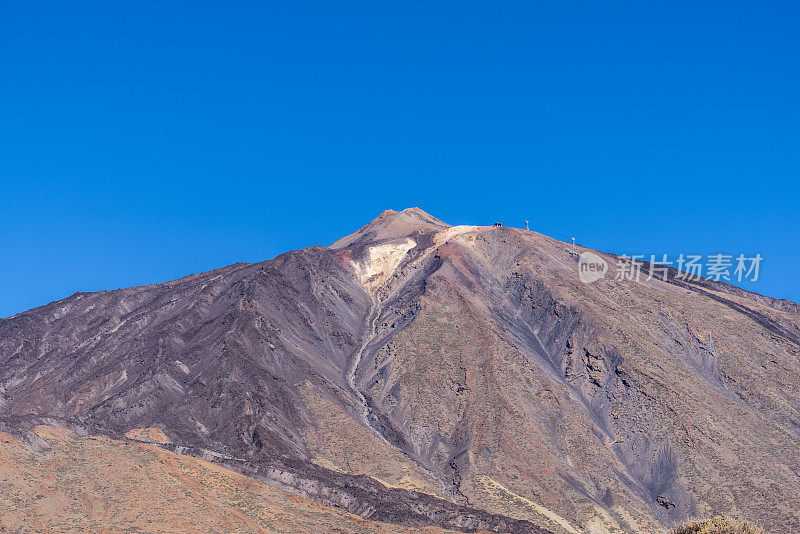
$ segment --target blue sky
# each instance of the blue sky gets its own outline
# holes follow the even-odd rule
[[[761,279],[746,288],[800,301],[798,234],[800,186],[800,8],[796,2],[411,2],[20,2],[0,6],[0,237],[0,317],[80,292],[162,281],[240,261],[260,261],[290,249],[331,242],[367,223],[383,210],[417,206],[450,223],[524,225],[564,240],[574,235],[588,247],[619,253],[761,253]]]

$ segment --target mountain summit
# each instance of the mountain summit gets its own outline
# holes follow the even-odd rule
[[[329,246],[296,250],[261,263],[235,265],[165,283],[96,293],[81,293],[0,321],[0,417],[6,430],[24,437],[42,423],[122,439],[157,431],[163,447],[201,457],[305,497],[375,520],[407,525],[502,532],[655,532],[689,516],[723,513],[746,516],[777,532],[800,528],[800,308],[796,305],[707,280],[658,279],[581,281],[570,245],[524,229],[488,226],[450,226],[416,208],[384,212],[366,226]],[[611,264],[614,255],[591,251]]]
[[[393,238],[409,236],[417,231],[421,234],[440,231],[450,226],[415,207],[398,212],[393,210],[386,210],[370,223],[352,234],[339,240],[330,247],[334,249],[339,249],[347,247],[359,242],[374,243]]]

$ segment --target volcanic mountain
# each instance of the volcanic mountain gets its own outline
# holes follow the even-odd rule
[[[68,434],[155,447],[209,461],[305,499],[388,524],[467,531],[580,533],[657,532],[689,516],[724,513],[756,520],[773,532],[800,528],[800,306],[705,279],[690,281],[671,268],[666,279],[644,273],[638,281],[607,278],[582,284],[572,246],[531,231],[494,226],[450,226],[414,207],[400,212],[386,211],[365,227],[331,245],[293,251],[261,263],[235,265],[165,283],[96,293],[80,293],[0,321],[0,430],[31,449],[42,448],[41,429],[57,427]],[[0,515],[13,482],[0,478]],[[610,264],[619,261],[615,255],[592,251]]]

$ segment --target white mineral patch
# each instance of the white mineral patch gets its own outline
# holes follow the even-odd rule
[[[416,246],[416,242],[410,238],[406,238],[400,241],[373,246],[368,251],[367,257],[364,261],[354,264],[355,271],[364,287],[371,292],[382,285],[391,275],[408,252]]]

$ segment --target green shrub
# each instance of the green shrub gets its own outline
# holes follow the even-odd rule
[[[724,517],[720,516],[712,519],[704,520],[692,520],[672,530],[670,534],[765,534],[764,530],[748,522],[740,522]]]

